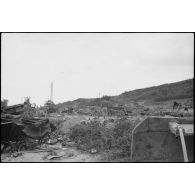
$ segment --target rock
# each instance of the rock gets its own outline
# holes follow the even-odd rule
[[[86,123],[86,121],[81,121],[81,124],[85,125]]]
[[[47,142],[47,144],[49,144],[53,145],[57,143],[59,141],[56,139],[49,139]]]
[[[2,152],[4,148],[4,144],[1,144],[1,150]]]
[[[70,152],[72,153],[68,153],[67,157],[71,157],[74,156],[74,153]]]
[[[63,141],[63,138],[62,137],[58,137],[57,140],[59,141]]]
[[[75,142],[67,142],[66,145],[69,146],[74,146],[75,144]]]
[[[9,153],[11,150],[12,149],[11,146],[9,146],[5,148],[4,151],[5,153]]]
[[[54,156],[51,155],[47,156],[48,161],[49,160],[54,160],[62,157],[64,156]]]
[[[97,150],[93,148],[92,150],[91,148],[91,153],[93,154],[97,153]]]
[[[12,156],[16,158],[17,157],[22,155],[22,153],[20,152],[15,152],[17,153],[13,153]]]
[[[58,150],[50,152],[50,154],[46,156],[46,159],[51,160],[53,160],[66,156],[66,151],[62,150]]]
[[[108,119],[110,120],[108,121],[113,123],[114,121],[114,119]]]

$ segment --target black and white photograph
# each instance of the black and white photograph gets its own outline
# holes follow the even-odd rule
[[[195,4],[194,0],[119,0],[70,0],[16,0],[0,0],[0,47],[1,69],[1,151],[0,172],[1,194],[6,195],[34,195],[38,194],[55,195],[61,194],[74,195],[170,195],[178,195],[193,194],[194,178],[195,172],[194,153],[194,72],[195,14],[194,10]]]
[[[80,33],[1,33],[1,162],[41,162],[45,163],[56,162],[105,162],[109,163],[118,162],[132,163],[143,162],[194,162],[194,33],[95,33],[84,32]]]

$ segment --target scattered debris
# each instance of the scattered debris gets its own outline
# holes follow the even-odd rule
[[[48,158],[46,159],[51,160],[63,157],[65,155],[58,156],[54,156],[50,155],[46,157]]]
[[[12,150],[11,146],[9,146],[5,148],[4,151],[6,153],[7,153],[11,152],[11,148]]]
[[[91,148],[91,153],[94,154],[98,152],[97,150],[93,148],[92,150]]]
[[[1,144],[1,152],[2,152],[4,148],[4,144]]]
[[[71,141],[72,142],[68,142],[67,141],[66,146],[71,146],[69,147],[75,146],[75,142]]]
[[[45,143],[53,145],[57,143],[59,141],[56,139],[50,139]]]
[[[37,145],[41,144],[45,140],[46,136],[47,136],[56,130],[56,129],[55,125],[50,122],[48,118],[38,117],[29,115],[29,110],[31,111],[32,109],[28,103],[23,103],[25,104],[20,104],[12,106],[7,107],[1,114],[1,152],[3,153],[16,152],[29,149],[35,149]],[[55,139],[50,140],[50,144],[54,144],[59,140]]]
[[[17,153],[13,153],[12,156],[13,157],[15,158],[22,155],[22,153],[20,152],[15,152]]]
[[[187,116],[180,112],[174,112],[171,106],[166,108],[160,105],[154,108],[152,106],[142,104],[132,107],[128,105],[109,105],[105,111],[106,105],[100,106],[84,106],[81,108],[67,109],[65,113],[52,113],[42,116],[33,115],[33,112],[26,112],[29,108],[28,104],[24,105],[20,104],[20,105],[13,106],[8,109],[4,109],[1,113],[1,152],[7,156],[11,157],[16,161],[22,159],[24,160],[25,153],[30,156],[30,153],[38,153],[34,156],[43,156],[39,159],[51,161],[53,160],[66,161],[69,159],[65,159],[73,156],[77,158],[77,152],[75,155],[75,151],[94,157],[93,158],[105,152],[113,150],[114,154],[117,150],[117,155],[125,157],[125,155],[130,157],[131,130],[141,120],[149,116],[178,116],[176,117]],[[148,142],[144,148],[151,151],[154,149]],[[68,135],[72,132],[72,138]],[[187,113],[187,114],[188,109],[183,109]]]
[[[50,151],[45,157],[44,155],[44,159],[50,160],[54,160],[59,159],[63,157],[65,158],[74,156],[75,155],[71,152],[67,152],[66,149],[67,148],[63,149],[53,151]]]

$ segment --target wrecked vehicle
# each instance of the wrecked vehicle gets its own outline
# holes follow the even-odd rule
[[[46,118],[34,117],[27,119],[28,118],[23,118],[22,115],[17,115],[1,113],[1,152],[8,152],[12,149],[8,150],[4,150],[8,147],[12,147],[16,142],[18,146],[13,150],[20,150],[21,148],[21,143],[25,149],[28,144],[29,139],[33,140],[34,144],[37,140],[39,144],[40,143],[42,139],[53,131],[56,130],[55,126]]]
[[[8,106],[5,108],[4,107],[4,112],[8,114],[18,115],[19,114],[23,113],[25,106],[25,104],[16,104],[18,105]]]

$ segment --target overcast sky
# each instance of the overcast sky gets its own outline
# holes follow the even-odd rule
[[[40,33],[10,33],[2,35],[1,50],[1,99],[5,98],[9,100],[9,105],[15,104],[23,102],[25,96],[31,96],[31,101],[39,105],[43,105],[50,96],[50,85],[53,80],[54,88],[54,102],[57,103],[80,98],[91,98],[98,97],[98,93],[109,95],[117,95],[125,91],[184,80],[186,79],[193,78],[194,65],[193,53],[194,45],[193,34],[185,34],[173,33],[169,34],[137,33],[123,34],[125,33],[94,34],[66,33],[62,34]]]

